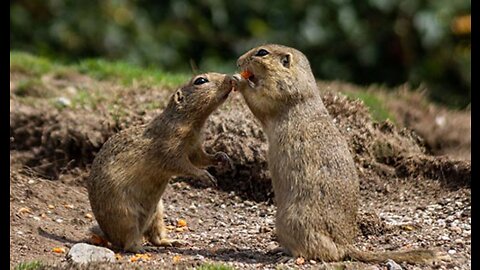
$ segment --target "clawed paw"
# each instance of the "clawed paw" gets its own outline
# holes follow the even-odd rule
[[[217,152],[215,155],[215,159],[221,166],[228,167],[231,171],[235,170],[235,167],[232,161],[228,155],[226,153],[222,152]]]

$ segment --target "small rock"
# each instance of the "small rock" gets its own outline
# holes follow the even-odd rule
[[[68,107],[72,104],[71,103],[70,99],[69,99],[65,97],[59,97],[58,99],[57,97],[56,103],[61,106]]]
[[[55,222],[60,223],[64,222],[63,221],[63,220],[59,218],[55,220]]]
[[[463,242],[463,239],[459,238],[454,240],[455,244],[463,244],[464,240]]]
[[[452,249],[450,250],[448,250],[448,254],[452,255],[456,253],[456,250]]]
[[[443,235],[439,237],[439,240],[449,241],[450,239],[450,237],[446,235]]]
[[[458,227],[454,226],[455,227],[451,227],[450,230],[458,234],[462,234],[462,229]]]
[[[402,270],[402,267],[394,261],[390,259],[388,259],[386,265],[388,270]]]
[[[34,180],[30,180],[29,179],[28,184],[34,184],[36,182]]]
[[[437,225],[441,227],[445,227],[446,223],[445,220],[441,219],[437,220]]]
[[[93,262],[115,262],[115,253],[111,250],[107,248],[94,246],[84,243],[77,243],[71,248],[67,255],[67,259],[75,263],[80,264],[85,264]]]

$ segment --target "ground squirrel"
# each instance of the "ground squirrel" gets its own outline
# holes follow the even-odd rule
[[[363,252],[353,247],[353,242],[357,232],[356,222],[359,196],[359,182],[354,162],[346,141],[335,126],[321,99],[309,62],[305,55],[299,51],[285,46],[270,44],[251,49],[238,59],[237,64],[242,72],[234,77],[240,81],[239,89],[252,113],[260,122],[267,136],[269,146],[268,151],[268,164],[271,175],[277,209],[276,218],[276,232],[279,243],[293,256],[326,261],[338,261],[350,259],[366,262],[382,262],[388,259],[412,263],[431,262],[437,254],[429,250],[417,250],[401,252]]]
[[[161,197],[171,176],[191,176],[204,180],[216,182],[215,178],[206,170],[202,168],[220,163],[232,165],[229,158],[223,151],[212,155],[205,153],[202,146],[203,138],[203,127],[208,116],[225,101],[236,82],[231,76],[215,73],[208,73],[193,77],[189,83],[177,90],[171,97],[165,110],[148,124],[124,130],[108,139],[96,156],[92,165],[91,173],[87,181],[88,195],[94,215],[101,229],[109,241],[127,251],[142,252],[142,239],[144,235],[153,245],[171,245],[180,241],[167,239],[163,218],[163,206]]]

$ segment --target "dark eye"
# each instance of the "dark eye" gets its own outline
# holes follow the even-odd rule
[[[203,77],[201,77],[197,78],[194,82],[194,85],[199,85],[209,82],[209,80]]]
[[[256,56],[261,56],[261,57],[269,54],[269,53],[268,51],[264,49],[260,49],[255,55]]]

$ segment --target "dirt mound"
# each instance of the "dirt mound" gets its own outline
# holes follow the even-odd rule
[[[16,104],[15,109],[10,114],[10,132],[11,142],[10,146],[11,150],[29,150],[35,153],[25,163],[26,166],[33,168],[36,172],[49,179],[57,179],[61,171],[76,167],[84,167],[92,162],[95,154],[100,148],[109,136],[113,135],[117,128],[114,123],[107,118],[91,114],[84,114],[67,110],[60,111],[50,108],[36,108],[20,104]]]
[[[394,114],[400,125],[408,127],[414,130],[425,139],[428,151],[435,155],[448,155],[455,158],[467,159],[471,160],[471,114],[470,110],[456,111],[449,110],[426,101],[425,93],[418,91],[413,92],[405,88],[400,88],[392,94],[396,97],[386,99],[386,103],[392,113]]]
[[[354,101],[338,93],[328,91],[323,94],[323,100],[336,125],[347,140],[356,163],[361,182],[361,189],[382,191],[389,178],[402,177],[420,177],[443,180],[447,183],[452,183],[462,185],[470,185],[470,161],[457,161],[444,157],[435,157],[427,155],[423,140],[414,132],[405,128],[399,129],[388,121],[377,123],[372,120],[368,111],[361,101]],[[224,151],[231,157],[237,167],[234,184],[230,174],[223,174],[212,169],[213,173],[219,178],[220,187],[227,190],[237,190],[249,198],[260,200],[270,199],[273,194],[271,188],[266,159],[267,142],[260,127],[240,97],[236,96],[211,117],[207,125],[207,135],[206,142],[207,152]]]
[[[424,177],[462,185],[470,185],[470,161],[455,161],[445,157],[435,157],[427,155],[423,140],[412,131],[404,128],[400,130],[388,121],[380,123],[373,122],[367,109],[360,101],[354,101],[338,93],[328,91],[322,94],[324,102],[336,125],[347,140],[354,158],[361,181],[361,189],[382,191],[388,178],[401,177]],[[31,150],[35,153],[25,164],[50,179],[57,179],[61,171],[76,167],[84,167],[91,163],[96,153],[109,136],[128,125],[121,125],[105,113],[84,112],[31,107],[19,104],[10,114],[10,135],[13,139],[10,149],[19,150]],[[266,159],[267,141],[259,125],[238,94],[230,99],[216,112],[209,119],[206,126],[206,139],[205,144],[207,152],[225,151],[232,159],[236,167],[234,171],[223,171],[215,168],[209,169],[218,179],[220,188],[230,191],[236,191],[244,197],[258,201],[270,200],[273,196]]]
[[[236,167],[234,172],[225,172],[212,168],[212,172],[218,179],[219,187],[229,191],[237,191],[246,197],[259,201],[263,201],[273,197],[273,193],[270,181],[270,176],[267,165],[266,156],[268,146],[265,135],[242,99],[239,95],[235,95],[219,110],[210,117],[207,123],[205,147],[208,152],[213,153],[217,151],[222,151],[226,153],[230,156]],[[233,183],[231,179],[236,179]]]

